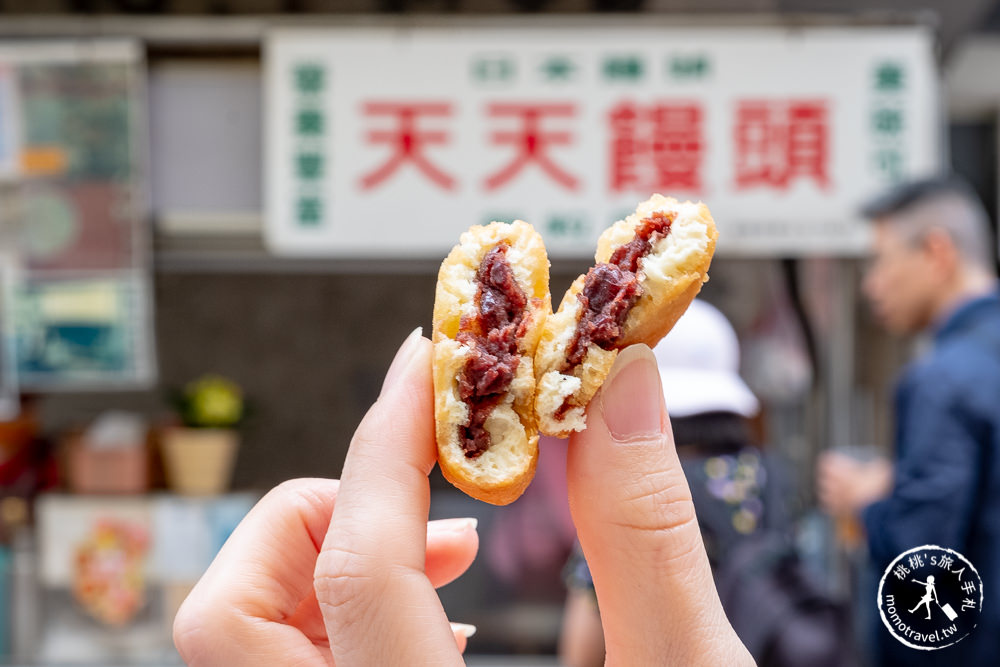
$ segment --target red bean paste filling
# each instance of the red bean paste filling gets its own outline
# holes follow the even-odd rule
[[[583,288],[577,295],[581,308],[575,332],[567,349],[566,362],[561,372],[569,374],[582,362],[591,343],[596,344],[604,350],[614,349],[622,335],[623,325],[631,309],[642,294],[638,273],[640,260],[647,255],[655,242],[668,234],[675,215],[670,213],[656,212],[638,224],[633,240],[615,249],[607,263],[600,263],[591,268],[586,276]],[[574,406],[568,396],[553,416],[560,421],[567,411]]]
[[[461,446],[467,458],[477,458],[491,446],[491,437],[484,427],[486,419],[508,390],[516,373],[520,358],[517,347],[518,340],[524,334],[526,297],[515,281],[512,269],[506,257],[508,244],[501,242],[485,255],[477,272],[476,315],[471,322],[463,318],[457,338],[459,342],[473,349],[458,380],[459,396],[469,406],[470,420],[468,425],[459,427]]]

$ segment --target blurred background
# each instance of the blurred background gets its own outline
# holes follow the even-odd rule
[[[910,347],[878,329],[857,293],[870,232],[856,212],[862,201],[897,182],[952,167],[974,185],[995,221],[1000,80],[1000,3],[990,0],[826,2],[822,0],[362,0],[350,2],[254,0],[5,0],[0,3],[0,497],[0,654],[13,663],[176,664],[168,630],[176,607],[243,514],[270,487],[295,476],[339,476],[351,433],[375,398],[396,347],[416,325],[429,331],[437,266],[466,226],[522,217],[541,230],[551,255],[553,301],[589,266],[598,233],[654,192],[707,202],[722,235],[703,298],[726,314],[739,335],[743,377],[762,403],[752,429],[762,449],[785,462],[797,552],[831,598],[855,605],[858,625],[875,606],[853,600],[864,550],[851,520],[834,521],[817,510],[813,469],[821,451],[839,447],[866,456],[889,448],[891,383]],[[565,442],[543,443],[538,479],[525,496],[505,509],[471,501],[434,473],[432,516],[478,516],[483,548],[472,571],[440,592],[450,617],[479,626],[469,650],[480,664],[554,664],[566,590],[562,573],[575,540],[565,501]],[[866,664],[865,639],[859,631],[852,661]]]

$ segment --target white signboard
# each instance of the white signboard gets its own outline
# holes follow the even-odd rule
[[[855,210],[866,197],[906,177],[935,171],[940,153],[937,85],[929,32],[917,28],[839,29],[604,27],[471,27],[358,28],[276,31],[267,41],[267,233],[270,249],[285,254],[368,257],[440,257],[468,225],[495,220],[527,219],[543,233],[551,256],[589,256],[599,232],[654,192],[706,201],[717,219],[722,252],[767,255],[794,253],[856,253],[864,249],[868,235]]]

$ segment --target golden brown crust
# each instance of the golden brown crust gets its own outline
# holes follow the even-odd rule
[[[547,321],[535,359],[538,388],[536,395],[536,414],[542,434],[564,437],[585,427],[584,409],[604,381],[619,350],[638,342],[652,347],[670,330],[708,279],[707,273],[718,235],[714,222],[706,206],[701,203],[681,202],[655,194],[651,199],[640,204],[634,214],[608,228],[599,238],[595,262],[607,262],[616,248],[632,240],[641,221],[656,212],[666,212],[674,216],[670,234],[656,242],[640,266],[639,275],[643,294],[630,311],[623,325],[623,336],[613,350],[603,350],[593,343],[589,346],[581,364],[574,368],[571,376],[559,372],[565,364],[565,352],[579,315],[577,294],[582,290],[585,276],[578,277],[564,297],[558,312]],[[562,420],[556,420],[554,414],[568,394],[572,408]]]
[[[493,484],[470,481],[464,471],[463,467],[454,465],[448,460],[439,460],[443,476],[457,488],[473,498],[495,505],[505,505],[509,504],[521,496],[534,477],[538,459],[537,451],[538,437],[537,432],[528,444],[534,453],[530,458],[528,466],[519,470],[517,474],[509,478]]]
[[[617,347],[621,349],[641,342],[652,348],[669,332],[708,279],[708,271],[718,237],[718,233],[708,208],[702,203],[678,202],[673,199],[655,195],[652,199],[640,205],[640,209],[665,210],[679,211],[686,219],[682,223],[693,219],[704,226],[706,242],[704,248],[691,254],[676,265],[670,273],[671,281],[652,280],[652,276],[645,276],[642,282],[643,295],[630,311],[624,327],[624,335]],[[613,244],[612,240],[616,235],[609,230],[601,237],[595,259],[599,262],[607,261],[618,244]],[[625,221],[633,235],[636,225],[647,215],[632,215]]]
[[[533,408],[535,387],[533,365],[535,349],[545,320],[551,309],[548,287],[548,260],[541,237],[528,223],[517,221],[511,224],[498,223],[470,228],[444,261],[439,271],[433,318],[435,416],[439,463],[446,479],[472,497],[495,504],[507,504],[516,499],[531,481],[536,467],[538,434]],[[462,317],[475,317],[476,273],[485,254],[502,241],[508,244],[507,258],[518,284],[528,298],[525,334],[517,343],[521,358],[509,391],[487,418],[485,427],[494,442],[488,451],[473,459],[466,458],[460,444],[459,426],[468,424],[468,407],[458,396],[457,379],[462,372],[470,349],[456,340]]]
[[[687,288],[676,292],[674,296],[668,298],[658,299],[658,303],[649,308],[656,315],[652,317],[638,316],[635,320],[630,316],[625,329],[625,334],[619,344],[619,350],[634,344],[642,343],[652,348],[669,332],[677,321],[681,317],[700,291],[703,284],[701,280],[687,280]],[[629,324],[635,322],[634,326],[629,329]]]

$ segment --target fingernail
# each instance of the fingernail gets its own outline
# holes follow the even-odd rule
[[[422,334],[422,327],[417,327],[406,338],[398,350],[387,372],[380,391],[380,395],[394,382],[402,371],[406,366],[414,351],[416,345]]]
[[[633,345],[620,352],[601,390],[601,404],[604,420],[612,437],[618,441],[645,438],[662,433],[662,390],[660,377],[655,358],[646,345]]]
[[[435,532],[452,532],[459,533],[469,531],[475,531],[478,525],[478,519],[473,517],[455,518],[431,521],[430,525]]]
[[[454,623],[450,623],[453,632],[461,635],[467,639],[473,636],[477,630],[476,626],[470,624]]]

